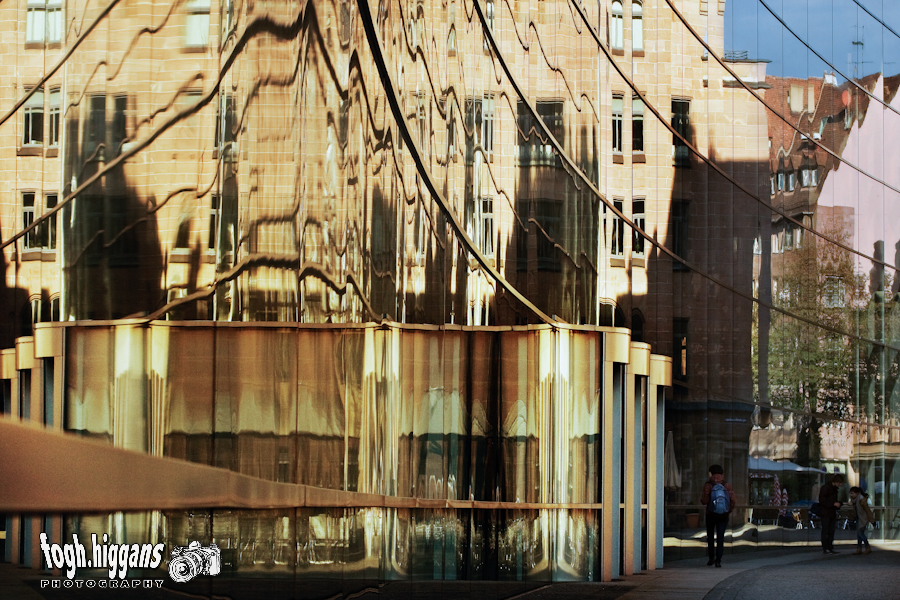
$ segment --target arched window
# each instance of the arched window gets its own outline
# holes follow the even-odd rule
[[[642,6],[641,2],[635,1],[632,4],[632,47],[634,51],[643,51],[643,21]]]
[[[621,0],[614,0],[612,4],[611,15],[612,19],[611,28],[611,38],[610,42],[613,49],[623,49],[623,6]]]

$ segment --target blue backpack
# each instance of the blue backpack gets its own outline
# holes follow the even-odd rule
[[[709,506],[714,514],[727,514],[730,510],[730,497],[723,483],[717,483],[712,487]]]

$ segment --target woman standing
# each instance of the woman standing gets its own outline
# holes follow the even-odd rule
[[[869,554],[871,551],[866,532],[867,525],[875,521],[873,513],[867,502],[868,495],[859,488],[854,486],[850,488],[850,504],[854,507],[857,518],[857,536],[858,546],[856,550],[853,554]]]

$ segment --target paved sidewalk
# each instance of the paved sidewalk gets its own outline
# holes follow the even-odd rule
[[[664,569],[639,574],[608,583],[477,582],[464,581],[326,582],[259,579],[208,578],[207,584],[185,586],[191,589],[175,589],[167,577],[163,588],[153,590],[39,589],[40,574],[32,570],[7,564],[0,564],[0,600],[64,600],[120,598],[143,600],[186,598],[207,598],[243,600],[269,599],[374,600],[457,600],[770,600],[777,598],[804,600],[820,600],[824,596],[846,600],[900,600],[900,543],[875,544],[871,555],[853,556],[853,546],[842,546],[842,554],[825,557],[817,547],[780,548],[725,555],[722,568],[708,567],[705,558],[669,562]]]
[[[707,566],[705,557],[668,563],[664,569],[628,577],[628,581],[644,578],[649,580],[621,596],[619,600],[771,600],[775,599],[820,600],[825,597],[843,600],[900,600],[900,543],[873,544],[873,552],[868,555],[851,555],[856,546],[838,546],[839,555],[824,555],[819,547],[782,548],[726,555],[721,569]]]

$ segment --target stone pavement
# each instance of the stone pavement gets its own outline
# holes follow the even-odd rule
[[[691,559],[671,562],[663,569],[627,577],[608,583],[480,582],[461,581],[319,582],[285,580],[212,578],[176,589],[167,577],[163,589],[103,590],[97,589],[39,589],[40,574],[32,570],[0,563],[0,600],[64,600],[122,598],[134,600],[178,598],[206,598],[220,600],[293,599],[350,600],[418,600],[620,600],[820,600],[825,597],[840,600],[900,600],[900,543],[881,543],[873,545],[873,553],[865,556],[851,555],[855,546],[839,546],[840,555],[825,557],[817,547],[799,547],[726,554],[722,568],[707,567],[705,559]]]

